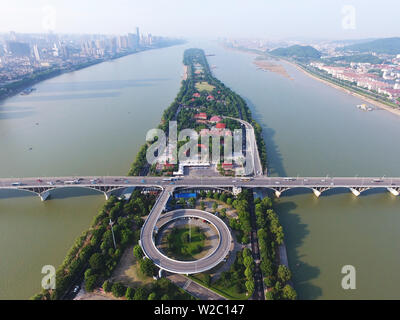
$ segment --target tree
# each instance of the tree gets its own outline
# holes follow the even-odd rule
[[[245,282],[245,286],[247,291],[249,295],[252,295],[254,291],[255,287],[254,280],[249,280]]]
[[[202,211],[203,210],[204,212],[205,208],[205,204],[202,200],[200,203],[200,207]]]
[[[170,300],[170,298],[168,294],[164,294],[161,298],[161,300]]]
[[[280,265],[278,268],[278,273],[277,271],[278,277],[283,283],[285,283],[291,279],[291,273],[289,269],[284,265]]]
[[[227,198],[226,202],[229,206],[232,205],[232,198]]]
[[[213,197],[215,200],[219,200],[220,196],[218,192],[215,192],[213,196]]]
[[[222,208],[221,211],[221,216],[224,217],[226,216],[226,210],[227,212],[226,208]]]
[[[86,279],[90,276],[94,274],[93,273],[92,269],[88,268],[85,272],[84,274],[84,278]]]
[[[264,282],[265,286],[269,288],[272,287],[274,282],[272,278],[270,277],[266,277],[264,280]]]
[[[142,259],[140,263],[140,268],[141,272],[147,276],[152,277],[154,274],[156,270],[156,266],[154,264],[150,259],[146,258],[144,259]]]
[[[143,258],[143,252],[141,247],[139,246],[141,245],[135,245],[133,249],[133,254],[135,258],[139,260]]]
[[[148,299],[149,300],[156,300],[156,293],[153,292],[149,294]]]
[[[252,269],[248,267],[249,268],[246,268],[244,273],[247,279],[253,279],[253,271]]]
[[[263,258],[260,265],[260,268],[264,276],[268,276],[272,274],[272,261],[267,258]]]
[[[134,300],[146,300],[146,296],[147,297],[145,289],[141,287],[137,288],[135,293],[134,296]]]
[[[297,294],[293,287],[288,284],[286,284],[284,288],[282,290],[282,295],[284,299],[291,300],[296,300],[297,298]]]
[[[266,300],[275,300],[275,290],[273,289],[269,290],[268,290],[266,294]]]
[[[107,279],[106,282],[105,280],[102,287],[104,291],[108,293],[109,292],[111,291],[112,285]]]
[[[104,262],[104,258],[102,254],[98,253],[94,253],[91,257],[90,256],[89,263],[93,271],[100,271],[100,272],[104,270],[105,263]]]
[[[245,256],[243,260],[243,264],[244,264],[246,268],[250,268],[253,269],[254,267],[254,261],[252,257],[250,256]]]
[[[218,205],[215,201],[212,206],[212,208],[215,213],[216,209],[217,211]]]
[[[91,275],[86,278],[85,281],[85,290],[88,292],[92,292],[94,289],[96,285],[97,280],[97,276],[95,275]]]
[[[189,200],[189,204],[191,207],[195,207],[196,203],[196,199],[194,198],[190,198]]]
[[[111,290],[111,291],[115,297],[121,297],[125,294],[127,289],[126,288],[123,284],[119,282],[116,282],[112,285]]]
[[[221,194],[219,199],[223,202],[226,202],[227,198],[227,197],[226,193],[223,193]]]
[[[126,290],[125,296],[127,300],[133,300],[134,298],[135,291],[132,287],[128,287]]]

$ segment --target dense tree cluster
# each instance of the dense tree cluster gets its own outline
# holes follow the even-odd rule
[[[83,275],[85,280],[85,287],[87,291],[91,291],[100,284],[103,279],[109,278],[127,246],[133,243],[137,243],[140,236],[140,228],[143,223],[142,216],[147,215],[155,201],[155,196],[141,194],[140,190],[135,190],[132,195],[131,199],[127,202],[120,200],[113,196],[108,200],[100,212],[94,219],[91,227],[78,238],[61,265],[56,272],[57,286],[56,290],[45,290],[32,298],[37,299],[58,299],[62,298],[75,282]],[[116,246],[114,248],[114,241],[110,225],[110,219],[113,223],[113,229]]]
[[[295,299],[297,298],[295,290],[288,283],[291,279],[291,272],[286,266],[277,264],[279,260],[277,256],[278,246],[282,244],[284,239],[284,234],[277,215],[272,208],[272,200],[266,197],[262,199],[259,198],[255,200],[255,206],[256,222],[258,230],[257,233],[261,259],[260,268],[265,279],[264,281],[268,291],[266,296],[268,300],[281,299]]]
[[[238,219],[232,218],[229,219],[229,224],[232,229],[236,231],[238,240],[245,244],[249,243],[250,239],[251,225],[249,205],[249,198],[250,194],[248,190],[244,190],[235,198],[231,195],[224,193],[208,191],[209,192],[201,191],[199,196],[203,199],[207,198],[221,201],[232,207],[236,210],[238,215]],[[213,207],[214,211],[216,211],[217,207]],[[205,208],[204,203],[203,206]]]
[[[201,129],[207,128],[207,125],[195,122],[194,115],[199,112],[204,112],[209,117],[214,115],[227,116],[237,118],[241,118],[254,126],[257,143],[262,164],[265,170],[266,162],[266,149],[261,127],[252,118],[251,112],[246,103],[242,98],[216,78],[212,74],[203,50],[193,48],[185,51],[184,54],[183,63],[187,67],[188,79],[182,80],[180,90],[175,99],[171,104],[164,112],[162,116],[161,122],[158,128],[162,130],[168,135],[169,121],[176,120],[178,123],[178,130],[189,128],[195,129],[198,133]],[[147,150],[148,145],[146,144],[140,150],[133,164],[129,174],[132,175],[140,175],[143,169],[147,164],[145,155]],[[237,121],[226,119],[222,122],[227,124],[227,129],[233,130],[242,128]],[[199,92],[195,85],[199,82],[203,82],[208,84],[211,91],[204,90]],[[196,73],[196,66],[201,66],[202,72]],[[150,173],[156,175],[155,167],[151,167]],[[193,98],[195,93],[200,94],[200,97]],[[207,98],[210,94],[214,97],[211,99]],[[199,143],[201,143],[200,136]]]
[[[112,293],[117,298],[124,297],[128,300],[195,300],[192,296],[165,278],[162,278],[147,286],[132,287],[123,285],[121,282],[115,282],[113,283],[107,280],[103,284],[103,291]]]

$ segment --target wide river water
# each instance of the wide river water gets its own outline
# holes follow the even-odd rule
[[[163,111],[173,100],[180,86],[183,50],[191,46],[198,46],[215,55],[207,58],[216,76],[248,101],[254,116],[263,128],[267,146],[269,171],[271,175],[304,176],[400,176],[398,161],[400,154],[395,138],[400,135],[400,118],[385,111],[362,112],[355,107],[361,100],[310,78],[290,65],[283,63],[291,79],[275,73],[259,71],[253,63],[254,55],[225,49],[212,42],[191,42],[190,44],[140,53],[47,80],[35,86],[37,90],[28,96],[16,96],[0,102],[0,177],[80,175],[125,175],[144,139],[146,131],[157,125]],[[399,209],[400,200],[386,192],[369,192],[357,198],[346,190],[324,194],[318,200],[309,190],[289,192],[276,202],[276,207],[284,228],[290,266],[294,275],[294,284],[301,299],[325,299],[400,298],[396,287],[400,282],[400,216]],[[77,236],[85,230],[104,201],[104,197],[96,192],[64,190],[52,193],[52,199],[43,203],[36,197],[20,192],[0,191],[0,299],[28,298],[40,289],[42,265],[58,266]],[[356,269],[357,290],[342,290],[341,285],[343,265],[353,265]]]

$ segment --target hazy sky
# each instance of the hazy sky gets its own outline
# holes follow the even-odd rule
[[[137,25],[145,32],[149,32],[156,35],[212,38],[221,37],[244,37],[281,39],[286,38],[332,38],[337,39],[400,36],[400,0],[394,0],[193,0],[28,0],[0,0],[0,32],[7,32],[11,30],[18,32],[43,32],[50,28],[57,33],[93,33],[122,34],[133,31]]]

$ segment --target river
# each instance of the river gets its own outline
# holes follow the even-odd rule
[[[181,79],[183,50],[190,46],[199,46],[216,55],[208,58],[216,76],[247,100],[255,118],[262,125],[267,146],[270,175],[305,176],[367,176],[400,175],[400,169],[397,164],[400,153],[394,138],[400,134],[399,117],[384,111],[362,112],[355,107],[361,100],[312,79],[290,65],[283,63],[293,80],[271,72],[259,71],[252,62],[254,55],[225,49],[212,42],[193,42],[186,45],[144,52],[57,77],[36,85],[37,91],[28,96],[16,96],[0,103],[0,144],[1,156],[0,177],[68,175],[112,175],[126,174],[147,130],[157,125],[163,111],[175,98]],[[289,192],[275,203],[284,228],[289,261],[293,274],[295,287],[301,299],[327,299],[398,298],[397,288],[400,278],[397,272],[400,266],[399,241],[400,216],[397,209],[400,199],[383,192],[372,192],[357,198],[345,190],[324,195],[317,199],[307,190],[297,192]],[[77,194],[70,190],[56,192],[52,200],[42,204],[38,198],[20,193],[0,192],[0,299],[27,298],[40,289],[41,267],[48,264],[59,265],[76,237],[87,227],[95,214],[104,202],[104,197],[96,193],[82,191]],[[341,267],[352,264],[357,270],[357,290],[343,290],[341,286]]]

